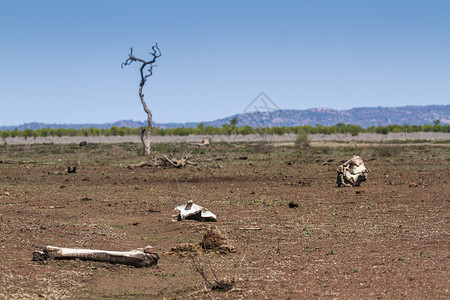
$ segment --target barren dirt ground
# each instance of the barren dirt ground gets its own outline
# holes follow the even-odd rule
[[[447,143],[415,145],[404,144],[360,146],[343,144],[331,147],[316,145],[306,149],[260,143],[218,143],[206,148],[195,149],[193,161],[199,164],[181,169],[157,167],[126,168],[130,164],[142,161],[139,143],[118,144],[58,145],[0,145],[0,298],[11,299],[41,298],[130,299],[194,298],[217,299],[297,299],[301,298],[374,299],[446,299],[450,298],[449,249],[449,182],[450,149]],[[33,251],[48,245],[67,247],[126,251],[151,244],[161,256],[158,265],[150,268],[139,268],[98,262],[57,260],[40,263],[31,260]],[[200,243],[205,230],[214,226],[227,235],[237,253],[219,254],[214,252],[170,254],[170,249],[184,243]],[[355,154],[361,155],[370,171],[367,181],[354,188],[337,188],[335,182],[337,165]],[[176,221],[174,207],[190,199],[217,214],[218,222]],[[207,280],[233,278],[235,283],[226,290],[210,290],[205,280],[194,267],[193,263],[205,267]],[[182,153],[186,145],[157,144],[154,148],[156,154],[171,152]],[[67,166],[79,163],[76,173],[67,174]],[[299,208],[288,207],[290,201],[298,202]]]

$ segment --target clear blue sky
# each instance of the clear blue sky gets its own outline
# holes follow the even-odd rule
[[[208,121],[242,112],[262,90],[282,109],[303,109],[317,107],[340,109],[364,106],[394,106],[440,104],[450,104],[450,0],[404,0],[352,1],[348,0],[272,1],[212,1],[60,0],[0,0],[0,125],[18,125],[26,122],[69,123],[103,123],[124,119],[145,120],[146,116],[138,99],[138,64],[120,69],[133,45],[136,56],[146,57],[156,41],[163,53],[144,91],[155,122]]]

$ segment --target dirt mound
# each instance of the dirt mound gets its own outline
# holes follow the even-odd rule
[[[217,229],[213,228],[215,229],[210,229],[204,234],[203,239],[201,243],[201,247],[206,250],[211,250],[216,251],[222,254],[236,252],[233,246],[229,245],[227,236],[221,232]]]
[[[172,247],[170,251],[164,254],[171,255],[178,255],[182,257],[186,257],[198,255],[204,252],[215,252],[221,254],[233,253],[237,251],[232,246],[228,244],[228,237],[217,229],[208,229],[206,233],[204,234],[202,242],[197,244],[193,243],[183,243],[175,247]]]
[[[170,251],[165,254],[174,255],[178,255],[182,257],[184,257],[196,255],[200,254],[202,251],[200,244],[187,243],[183,243],[175,247],[172,247]]]

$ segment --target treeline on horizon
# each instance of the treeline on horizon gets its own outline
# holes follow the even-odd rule
[[[443,125],[439,120],[435,120],[433,125],[428,124],[420,125],[392,125],[363,128],[357,125],[339,123],[333,126],[325,126],[318,124],[314,126],[309,125],[290,127],[281,127],[277,126],[271,127],[262,127],[254,128],[250,126],[236,126],[236,122],[231,122],[220,127],[210,126],[205,127],[202,123],[194,128],[173,128],[167,129],[157,128],[153,128],[153,135],[161,136],[170,135],[176,136],[197,135],[231,135],[236,134],[240,135],[259,134],[273,134],[277,135],[306,133],[311,134],[333,134],[346,133],[354,135],[361,133],[375,133],[384,134],[401,132],[405,133],[416,132],[450,132],[450,125]],[[17,129],[0,131],[0,136],[4,139],[10,137],[21,137],[25,138],[38,137],[46,137],[50,136],[54,137],[73,136],[114,136],[139,135],[144,127],[137,128],[133,128],[112,126],[110,129],[89,128],[75,129],[67,129],[61,128],[57,129],[51,128],[43,128],[34,130],[30,129],[20,130]]]

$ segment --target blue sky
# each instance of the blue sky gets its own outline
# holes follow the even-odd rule
[[[69,123],[103,123],[124,119],[143,120],[147,119],[138,98],[138,64],[120,69],[132,45],[136,56],[147,57],[152,45],[157,41],[163,53],[143,92],[156,122],[208,121],[242,112],[262,90],[282,109],[304,109],[316,107],[343,109],[364,106],[392,106],[450,104],[450,1],[381,0],[375,1],[326,0],[310,1],[210,1],[64,0],[0,0],[0,125],[18,125],[26,122]]]

